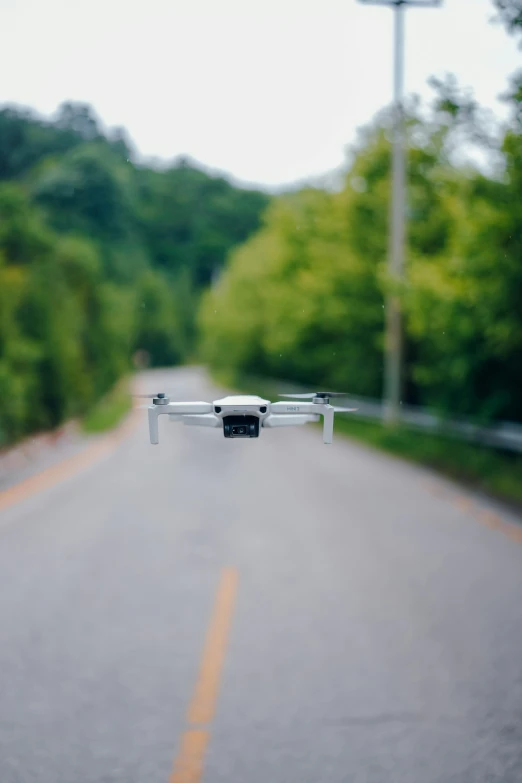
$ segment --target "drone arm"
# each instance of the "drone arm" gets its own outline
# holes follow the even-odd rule
[[[186,415],[180,417],[184,425],[193,426],[201,426],[215,428],[222,426],[222,420],[213,413],[212,414]]]
[[[297,418],[303,415],[323,415],[323,442],[330,445],[333,441],[334,407],[328,404],[288,402],[277,402],[271,404],[270,413],[270,418],[288,417]],[[265,419],[264,426],[278,426],[276,425],[267,425]]]
[[[213,407],[211,403],[198,401],[196,402],[172,402],[162,405],[151,405],[148,409],[149,428],[151,444],[156,445],[159,443],[158,417],[163,414],[205,414],[212,413]]]
[[[150,406],[148,409],[149,431],[150,435],[150,440],[151,444],[156,445],[159,443],[159,438],[158,417],[156,409],[156,406]]]
[[[300,425],[311,422],[317,422],[319,419],[319,415],[315,414],[279,414],[275,415],[270,415],[265,418],[261,426],[268,428]]]
[[[291,415],[300,414],[307,414],[320,415],[324,406],[308,402],[276,402],[270,404],[270,414],[272,415],[293,414]]]
[[[335,413],[334,407],[328,404],[329,405],[322,406],[323,409],[322,413],[323,417],[323,444],[331,444],[333,441],[334,415]]]

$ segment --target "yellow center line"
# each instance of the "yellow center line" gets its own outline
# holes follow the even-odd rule
[[[209,732],[205,730],[186,730],[182,736],[180,749],[177,757],[174,763],[173,771],[170,777],[170,783],[198,783],[202,777],[204,758],[209,738]]]
[[[214,717],[227,644],[238,585],[238,573],[236,569],[229,567],[223,569],[207,634],[195,688],[188,708],[186,720],[190,727],[183,733],[178,754],[174,762],[172,773],[168,783],[199,783],[203,770],[204,758],[209,738],[209,726]]]

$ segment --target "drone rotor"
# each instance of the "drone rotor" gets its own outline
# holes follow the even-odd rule
[[[318,392],[287,394],[280,394],[277,396],[295,399],[309,399],[319,403],[321,402],[328,403],[330,398],[344,397],[349,396],[345,393],[328,391],[318,391]]]
[[[133,394],[132,396],[142,400],[152,400],[152,405],[168,405],[170,401],[169,397],[163,392],[159,392],[156,394]]]

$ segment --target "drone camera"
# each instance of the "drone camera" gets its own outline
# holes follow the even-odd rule
[[[225,438],[252,438],[259,437],[259,418],[256,416],[242,415],[232,415],[223,417],[223,429]]]

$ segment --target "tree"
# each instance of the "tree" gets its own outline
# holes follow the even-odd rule
[[[57,110],[54,125],[59,129],[72,132],[79,135],[85,141],[91,141],[98,139],[102,136],[98,120],[92,109],[88,104],[76,102],[63,102]]]
[[[522,5],[520,0],[493,0],[500,19],[505,25],[509,32],[516,34],[520,34],[522,31]]]
[[[257,191],[239,190],[222,178],[211,177],[186,162],[181,162],[178,166],[162,171],[140,170],[139,177],[140,219],[148,249],[155,264],[170,274],[188,269],[194,286],[199,289],[209,284],[215,272],[223,267],[228,253],[233,246],[243,241],[259,227],[261,214],[268,202],[268,197]]]
[[[259,374],[266,373],[289,380],[346,387],[347,381],[353,392],[375,394],[380,384],[381,365],[382,297],[379,291],[375,270],[361,263],[356,254],[349,250],[346,216],[347,204],[345,194],[338,196],[308,189],[298,194],[277,199],[267,213],[263,229],[232,256],[231,264],[213,291],[206,296],[201,316],[204,355],[217,366],[228,366],[237,371]]]
[[[361,135],[350,156],[343,190],[337,194],[312,189],[276,199],[266,214],[262,229],[231,255],[230,262],[212,291],[205,296],[200,317],[204,355],[213,365],[240,373],[263,374],[309,384],[323,384],[355,393],[378,396],[381,385],[384,293],[393,290],[402,300],[405,327],[406,381],[404,401],[431,406],[446,414],[461,414],[484,421],[501,418],[522,421],[520,390],[522,383],[522,285],[520,213],[522,198],[522,136],[520,79],[514,78],[507,98],[512,104],[512,119],[499,144],[477,102],[450,78],[435,83],[436,100],[429,116],[411,102],[408,111],[408,253],[405,282],[398,287],[385,273],[390,165],[389,116],[385,111]],[[487,176],[458,155],[462,139],[484,144],[495,153],[495,165]]]
[[[69,417],[81,415],[130,369],[133,352],[140,348],[147,351],[153,365],[180,362],[191,352],[194,336],[194,316],[202,286],[225,261],[226,253],[259,224],[259,214],[267,200],[262,194],[240,191],[221,178],[214,178],[188,164],[163,172],[133,164],[126,134],[119,128],[104,135],[92,109],[88,105],[67,103],[60,108],[54,121],[46,121],[23,109],[0,110],[0,395],[4,401],[0,413],[0,446],[37,429],[53,427]]]

